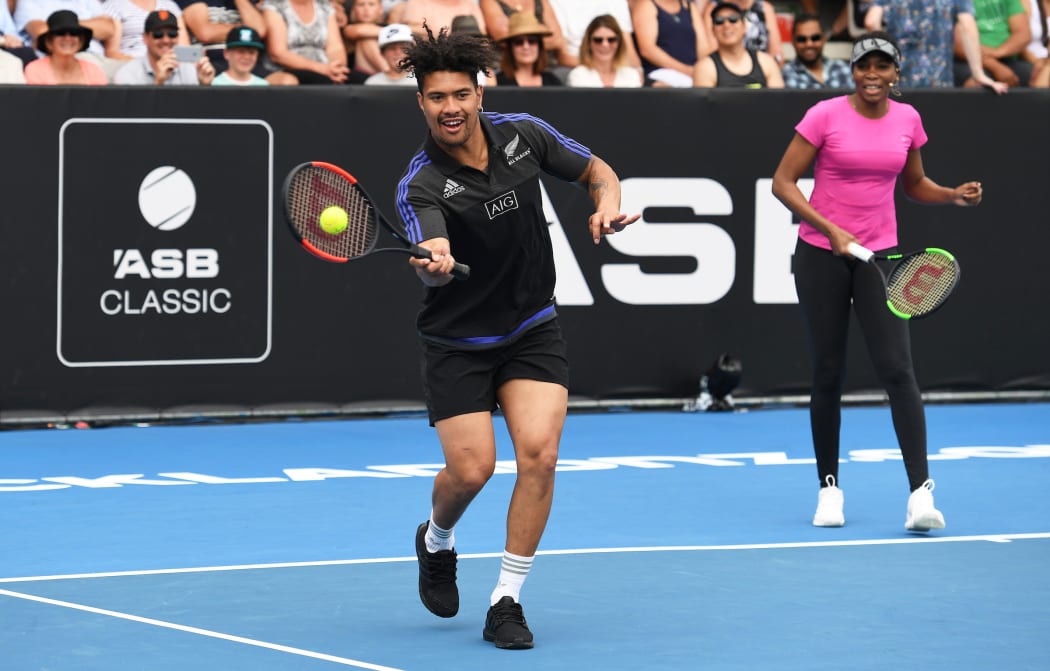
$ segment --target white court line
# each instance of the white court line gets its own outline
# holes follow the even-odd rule
[[[545,556],[566,555],[653,552],[722,551],[831,547],[893,545],[922,543],[977,542],[1007,543],[1014,540],[1041,539],[1050,539],[1050,532],[997,534],[962,536],[913,536],[884,539],[769,543],[757,544],[670,546],[565,549],[557,550],[540,550],[536,554]],[[252,564],[90,573],[0,578],[0,584],[9,583],[153,575],[161,575],[271,569],[415,562],[417,557],[398,557]],[[459,559],[492,558],[501,558],[503,553],[488,553],[458,554]]]
[[[0,595],[32,601],[150,625],[272,650],[374,671],[403,671],[392,667],[384,666],[273,643],[223,633],[109,610],[27,594],[0,589]]]

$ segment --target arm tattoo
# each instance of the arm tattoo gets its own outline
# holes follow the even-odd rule
[[[608,189],[608,182],[603,179],[598,179],[593,181],[589,185],[589,190],[596,201],[603,196]]]

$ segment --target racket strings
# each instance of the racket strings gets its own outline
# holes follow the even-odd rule
[[[887,282],[887,293],[889,301],[899,310],[913,316],[918,316],[930,313],[945,301],[953,289],[958,279],[958,266],[954,259],[943,254],[925,252],[903,260],[894,270]]]
[[[293,178],[288,191],[288,203],[289,215],[296,230],[302,238],[324,253],[341,258],[356,258],[370,252],[376,244],[377,234],[375,214],[371,205],[352,183],[342,176],[320,167],[306,166]],[[320,225],[320,215],[327,208],[334,205],[341,207],[347,212],[348,222],[345,230],[334,234],[325,232]]]

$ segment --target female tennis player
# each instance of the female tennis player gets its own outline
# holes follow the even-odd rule
[[[516,479],[507,514],[505,551],[483,630],[483,638],[501,648],[532,648],[533,640],[518,599],[550,513],[560,438],[567,411],[569,366],[554,302],[555,266],[538,176],[545,173],[586,186],[595,210],[587,222],[594,243],[640,218],[620,213],[620,183],[610,165],[545,122],[528,115],[484,112],[478,74],[495,62],[491,44],[485,37],[441,30],[436,37],[424,24],[425,36],[415,38],[400,66],[415,73],[418,103],[428,128],[423,144],[410,161],[397,190],[397,210],[409,240],[433,252],[432,260],[410,259],[427,291],[417,321],[423,349],[423,376],[430,421],[436,428],[446,463],[433,482],[431,517],[416,530],[420,598],[429,611],[443,617],[454,617],[459,608],[453,528],[495,471],[496,453],[492,413],[501,408],[515,449]],[[472,268],[469,280],[453,281],[453,253]]]
[[[928,140],[918,112],[911,106],[890,99],[890,94],[899,95],[900,53],[895,41],[885,32],[866,33],[855,41],[850,59],[855,92],[819,102],[806,112],[776,171],[772,193],[802,219],[793,264],[796,288],[807,328],[812,365],[810,414],[812,437],[821,488],[813,524],[822,527],[844,526],[843,495],[839,485],[840,411],[851,306],[856,314],[876,370],[889,399],[892,417],[910,486],[905,527],[916,532],[944,528],[944,516],[933,505],[934,480],[929,479],[924,409],[913,366],[907,322],[887,311],[884,287],[877,268],[851,258],[846,248],[853,241],[879,253],[894,251],[898,243],[893,189],[898,178],[906,195],[914,201],[933,204],[977,205],[983,196],[980,182],[967,182],[953,189],[939,185],[925,175],[920,149]],[[813,164],[815,187],[808,201],[796,183]]]

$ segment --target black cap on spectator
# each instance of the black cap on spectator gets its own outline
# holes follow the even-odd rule
[[[51,53],[46,44],[47,38],[57,33],[78,35],[81,39],[81,46],[80,51],[87,49],[94,32],[89,28],[80,24],[75,12],[68,10],[58,10],[49,15],[47,19],[48,30],[39,36],[37,40],[37,50],[47,54]]]
[[[260,50],[264,50],[265,46],[259,33],[251,27],[243,26],[237,26],[229,31],[225,44],[226,48],[244,47],[253,48]]]
[[[144,32],[149,33],[159,29],[168,27],[178,29],[179,27],[176,16],[167,10],[157,10],[149,13],[144,22]]]

